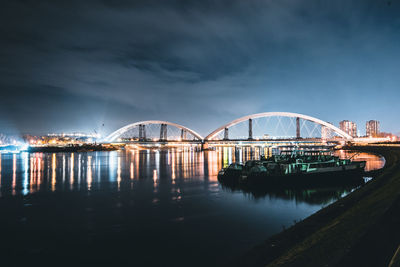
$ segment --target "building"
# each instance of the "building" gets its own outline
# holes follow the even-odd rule
[[[357,137],[357,127],[356,123],[346,120],[344,120],[339,123],[339,127],[340,129],[348,134],[353,137]]]
[[[97,134],[72,133],[61,133],[57,134],[53,133],[45,135],[38,136],[28,135],[24,135],[23,138],[25,142],[31,145],[62,145],[75,144],[94,143],[100,136]]]
[[[369,137],[377,137],[379,134],[379,121],[373,120],[371,120],[366,122],[366,135]]]

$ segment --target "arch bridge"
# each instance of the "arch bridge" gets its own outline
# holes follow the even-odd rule
[[[239,141],[247,143],[264,142],[282,142],[292,141],[303,142],[326,141],[352,141],[353,137],[330,123],[324,121],[313,117],[297,113],[283,112],[266,112],[248,115],[234,120],[221,126],[209,134],[204,138],[198,133],[191,129],[176,123],[166,121],[152,120],[136,122],[125,126],[112,133],[103,140],[106,142],[167,142],[186,142],[218,144],[218,143],[233,144]],[[256,124],[262,131],[267,130],[272,131],[271,127],[257,125],[257,119],[277,117],[277,128],[280,127],[285,131],[285,124],[290,127],[294,134],[278,137],[274,136],[273,138],[267,134],[255,136],[253,129]],[[238,137],[230,137],[230,129],[235,128],[237,125],[247,123],[246,133]],[[281,118],[289,119],[289,123],[282,122]],[[308,135],[304,134],[304,130],[308,131]],[[315,131],[320,135],[315,137]],[[152,130],[152,136],[148,133]],[[312,126],[306,124],[311,122]]]
[[[254,138],[253,133],[253,125],[255,119],[263,118],[278,117],[278,126],[281,122],[279,118],[283,117],[292,119],[290,123],[292,123],[295,128],[295,136],[283,138],[274,138],[274,140],[285,140],[289,139],[298,140],[305,140],[307,139],[312,140],[321,139],[342,140],[349,141],[353,140],[353,137],[330,123],[324,121],[313,117],[297,113],[283,112],[266,112],[262,113],[258,113],[245,116],[234,120],[218,128],[205,137],[204,142],[231,141],[235,140],[240,141],[250,141],[271,140],[270,136]],[[247,137],[235,138],[229,138],[229,129],[243,122],[248,122],[248,128]],[[307,137],[302,137],[301,129],[304,125],[308,128],[305,124],[306,122],[310,122],[314,124],[314,128],[312,130],[306,129],[313,133],[317,127],[320,127],[320,137],[316,138],[311,136]],[[331,138],[332,133],[337,136],[335,138]],[[218,138],[221,134],[223,132],[223,138]],[[295,123],[291,122],[295,119]]]
[[[154,120],[150,120],[146,121],[142,121],[133,123],[125,126],[115,131],[109,135],[103,140],[106,142],[113,142],[117,141],[128,142],[190,142],[195,142],[199,143],[203,141],[203,137],[195,131],[188,128],[179,124],[174,123],[166,121]],[[154,135],[154,129],[148,129],[154,126],[157,126],[157,136]],[[173,130],[174,130],[175,135],[173,136],[167,134]],[[149,130],[152,130],[153,136],[149,135]],[[167,131],[169,127],[171,131]],[[178,129],[178,133],[177,134],[176,129]]]

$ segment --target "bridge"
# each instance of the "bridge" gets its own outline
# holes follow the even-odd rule
[[[199,134],[193,130],[181,125],[167,121],[153,120],[143,121],[133,123],[125,126],[115,131],[108,136],[103,140],[106,142],[126,142],[130,143],[135,142],[147,143],[158,142],[192,142],[201,143],[204,138]],[[159,137],[154,137],[154,135],[148,135],[149,131],[154,132],[154,126],[159,128]],[[172,130],[171,129],[175,130],[173,135],[168,135],[168,129]],[[176,129],[178,129],[180,133],[176,134]]]
[[[156,120],[152,120],[136,122],[125,126],[112,133],[102,141],[112,143],[134,143],[147,145],[158,144],[203,144],[215,146],[222,145],[249,144],[296,144],[300,143],[305,144],[314,144],[324,142],[342,142],[351,141],[354,139],[345,132],[330,123],[324,121],[317,118],[297,113],[283,112],[266,112],[253,114],[238,118],[219,127],[203,138],[199,133],[185,126],[172,122]]]

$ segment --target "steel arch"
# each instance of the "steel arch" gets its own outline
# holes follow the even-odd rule
[[[250,115],[245,116],[232,121],[218,128],[205,137],[205,141],[211,140],[213,138],[225,129],[242,122],[246,121],[250,119],[254,119],[264,117],[272,117],[276,116],[287,117],[298,117],[302,119],[317,123],[331,129],[339,135],[348,140],[353,140],[353,137],[331,124],[316,118],[302,114],[286,112],[265,112],[263,113],[258,113]]]
[[[114,141],[120,136],[135,127],[139,125],[160,124],[164,124],[176,127],[177,128],[184,130],[188,132],[201,141],[204,140],[202,136],[196,132],[184,126],[174,123],[166,121],[151,120],[147,121],[142,121],[133,123],[125,126],[115,131],[109,135],[103,140],[107,142],[112,142]]]

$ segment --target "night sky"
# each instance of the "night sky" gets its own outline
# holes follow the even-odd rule
[[[155,119],[172,121],[186,126],[206,135],[219,126],[238,117],[258,112],[277,111],[298,112],[338,124],[340,120],[346,119],[356,121],[363,135],[365,130],[365,120],[380,119],[382,131],[400,132],[400,2],[375,0],[343,1],[232,0],[226,1],[178,1],[158,0],[134,1],[98,0],[78,1],[2,0],[0,11],[0,133],[35,133],[83,131],[91,133],[95,130],[105,134],[132,122]]]

